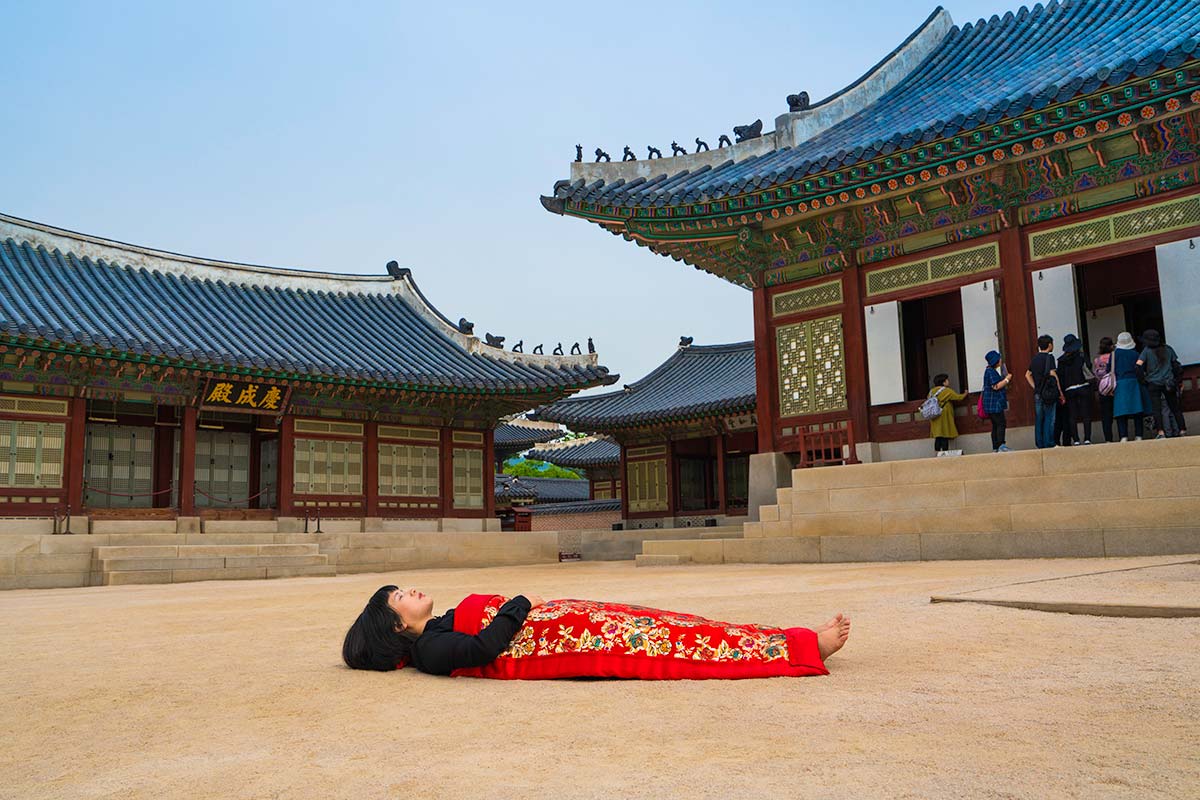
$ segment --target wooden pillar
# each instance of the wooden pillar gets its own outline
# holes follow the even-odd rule
[[[173,426],[175,418],[175,409],[170,406],[157,406],[156,411],[156,423],[154,430],[153,448],[154,454],[152,491],[158,492],[168,487],[173,478],[175,430]],[[166,508],[171,506],[171,496],[168,491],[161,494],[155,494],[152,500],[152,506],[158,508]]]
[[[279,425],[279,441],[277,457],[276,497],[279,516],[288,516],[294,514],[294,457],[295,445],[294,416],[284,416]]]
[[[852,430],[852,441],[870,441],[869,417],[870,411],[869,382],[867,372],[867,354],[864,311],[862,300],[861,272],[856,264],[847,265],[842,277],[843,307],[843,340],[847,402]]]
[[[181,437],[178,497],[180,516],[195,516],[195,469],[197,422],[198,413],[194,406],[185,406],[182,411],[181,426],[178,433]]]
[[[483,460],[485,471],[483,483],[485,519],[489,519],[495,516],[495,476],[497,469],[488,469],[488,465],[495,465],[494,434],[494,429],[487,429],[484,434],[484,456]]]
[[[776,402],[774,387],[777,381],[775,373],[771,336],[769,299],[765,287],[759,287],[753,290],[753,309],[756,374],[758,453],[775,452]]]
[[[622,484],[622,490],[620,494],[620,506],[621,516],[623,520],[627,520],[629,516],[629,512],[628,493],[627,489],[629,484],[627,469],[627,447],[623,442],[620,446],[620,455],[619,468]],[[614,492],[615,490],[615,481],[614,483]]]
[[[73,514],[82,512],[84,501],[84,481],[86,466],[85,460],[87,400],[81,396],[70,399],[69,408],[69,416],[65,446],[66,450],[65,455],[66,500]]]
[[[439,517],[448,517],[453,507],[453,449],[452,432],[450,428],[444,426],[441,430],[440,446]]]
[[[672,441],[668,439],[666,443],[666,463],[667,497],[668,501],[666,515],[670,517],[675,517],[679,506],[678,497],[680,482],[677,472],[678,465],[676,460]]]
[[[725,463],[726,451],[725,437],[723,433],[718,433],[716,437],[716,489],[718,497],[718,513],[724,516],[727,512],[727,500]]]
[[[363,483],[365,497],[364,512],[365,517],[379,517],[379,480],[378,457],[379,453],[378,436],[378,422],[369,421],[364,424]]]
[[[250,433],[250,449],[248,463],[248,496],[251,498],[248,503],[248,508],[256,509],[260,507],[260,497],[257,496],[261,490],[261,439],[262,435],[257,429],[260,425],[260,417],[252,416],[254,426]]]
[[[1019,376],[1009,385],[1008,394],[1009,402],[1008,421],[1010,426],[1034,424],[1033,400],[1024,379],[1024,372],[1036,349],[1034,334],[1036,330],[1033,316],[1032,287],[1025,271],[1020,229],[1013,227],[1002,230],[999,239],[1001,270],[1001,296],[1003,323],[1002,357],[1009,370]]]

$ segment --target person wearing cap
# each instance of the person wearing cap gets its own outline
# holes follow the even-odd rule
[[[1132,335],[1126,330],[1119,334],[1111,360],[1111,366],[1116,378],[1113,412],[1121,442],[1129,441],[1129,420],[1133,419],[1135,440],[1141,440],[1144,432],[1144,417],[1148,411],[1144,403],[1142,389],[1138,376],[1138,355]]]
[[[1177,355],[1171,346],[1163,342],[1158,330],[1148,329],[1143,333],[1142,340],[1144,349],[1135,364],[1143,370],[1147,387],[1150,395],[1151,409],[1154,416],[1158,439],[1166,438],[1164,421],[1163,406],[1165,402],[1173,417],[1180,435],[1186,434],[1186,425],[1181,411],[1178,390],[1178,376],[1182,371]]]
[[[1060,409],[1062,445],[1091,444],[1092,422],[1092,386],[1089,380],[1094,376],[1082,348],[1082,342],[1073,334],[1066,334],[1062,344],[1063,353],[1057,360],[1057,370],[1066,402]],[[1083,437],[1081,440],[1079,428],[1081,422],[1083,427]]]
[[[992,424],[991,438],[994,452],[1009,452],[1006,442],[1006,410],[1008,406],[1007,395],[1007,386],[1011,383],[1012,375],[1006,369],[1001,360],[1001,354],[994,350],[987,353],[985,357],[987,365],[983,379],[983,391],[982,396],[983,410]]]

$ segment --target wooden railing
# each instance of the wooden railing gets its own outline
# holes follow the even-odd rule
[[[799,454],[798,468],[806,468],[860,463],[856,455],[855,442],[851,423],[848,419],[843,426],[817,430],[801,430],[784,442],[785,451]]]

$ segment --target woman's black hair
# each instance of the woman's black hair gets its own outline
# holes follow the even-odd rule
[[[1104,336],[1099,341],[1099,354],[1103,355],[1112,352],[1114,348],[1114,343],[1112,337]]]
[[[410,659],[412,639],[395,630],[402,621],[388,604],[388,596],[399,587],[390,585],[379,588],[372,596],[345,636],[342,653],[343,660],[351,669],[390,671],[397,669]]]
[[[949,375],[945,373],[940,373],[935,375],[932,382],[934,388],[944,385],[949,378]]]

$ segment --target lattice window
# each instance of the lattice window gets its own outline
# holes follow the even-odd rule
[[[305,419],[297,419],[294,424],[295,433],[324,434],[354,436],[363,436],[364,426],[359,423],[336,422],[327,420]]]
[[[841,314],[776,328],[778,369],[780,416],[784,417],[846,409],[845,372]]]
[[[843,301],[842,282],[838,280],[807,287],[775,295],[772,300],[772,316],[778,316],[830,306],[840,305]]]
[[[597,481],[593,483],[593,499],[598,500],[613,499],[613,486],[611,481]]]
[[[278,460],[279,442],[278,438],[274,438],[260,442],[259,470],[259,485],[261,493],[258,503],[258,508],[275,508],[277,504],[278,478]]]
[[[154,498],[149,496],[153,489],[153,428],[104,424],[92,424],[87,428],[85,448],[85,505],[98,508],[152,507]]]
[[[476,509],[484,509],[484,489],[483,450],[471,448],[454,448],[453,453],[453,500],[455,508]]]
[[[251,439],[249,433],[206,430],[196,430],[195,471],[195,506],[200,507],[249,507],[249,470]],[[174,476],[172,496],[173,500],[177,497],[181,439],[176,435],[174,445]]]
[[[1031,233],[1029,237],[1031,260],[1038,260],[1182,229],[1200,224],[1200,197],[1193,196],[1149,206],[1085,222],[1062,226],[1047,231]]]
[[[666,459],[652,459],[627,462],[628,503],[630,512],[666,511],[668,507],[668,494]]]
[[[297,438],[295,442],[293,465],[295,492],[299,494],[344,495],[362,495],[362,442],[352,441],[305,439]]]
[[[389,496],[420,497],[439,497],[439,448],[431,446],[388,444],[380,443],[379,448],[378,473],[379,494]]]
[[[0,488],[61,488],[64,457],[65,425],[61,423],[39,423],[26,421],[0,420],[0,480]]]
[[[998,244],[994,243],[965,249],[950,253],[868,272],[866,276],[866,296],[874,296],[899,290],[912,288],[996,269],[1000,265]]]

